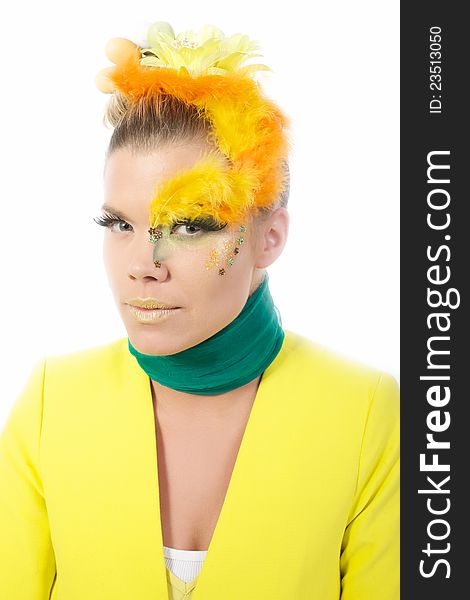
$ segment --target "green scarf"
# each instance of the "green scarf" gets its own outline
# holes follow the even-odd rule
[[[261,375],[280,351],[284,338],[280,313],[274,304],[268,286],[268,273],[262,283],[249,297],[241,312],[235,319],[214,335],[198,344],[175,354],[160,356],[143,354],[136,350],[128,339],[129,350],[136,358],[140,366],[152,380],[172,389],[198,395],[214,395],[224,393],[244,385]]]

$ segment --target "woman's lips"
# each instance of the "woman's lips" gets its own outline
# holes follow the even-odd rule
[[[132,305],[127,305],[133,315],[139,322],[146,323],[158,322],[177,312],[182,307],[167,309],[150,309],[139,307]]]
[[[150,312],[155,311],[164,311],[173,310],[177,310],[181,307],[168,308],[162,309],[164,308],[146,308],[138,306],[133,305],[129,305],[136,309],[140,311],[146,311]]]

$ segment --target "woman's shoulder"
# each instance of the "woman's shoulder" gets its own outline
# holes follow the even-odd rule
[[[114,370],[118,369],[126,358],[127,348],[127,337],[122,337],[104,343],[92,345],[82,348],[76,350],[53,354],[49,354],[44,357],[46,375],[59,375],[63,373],[70,376],[74,373],[80,375],[92,373],[94,371],[101,371]]]
[[[284,357],[291,367],[297,365],[302,368],[312,369],[312,373],[328,375],[334,373],[336,377],[359,379],[376,379],[381,376],[393,376],[374,365],[364,362],[337,349],[310,338],[300,333],[285,329],[284,349]]]
[[[374,365],[369,364],[299,333],[285,329],[285,338],[279,364],[283,368],[286,377],[297,389],[330,398],[332,402],[362,402],[367,404],[377,393],[381,396],[386,395],[392,403],[396,403],[398,399],[398,382],[392,374]]]

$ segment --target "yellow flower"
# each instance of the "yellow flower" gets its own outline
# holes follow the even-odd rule
[[[216,26],[206,25],[198,32],[187,30],[176,35],[168,22],[156,22],[149,26],[147,37],[149,47],[141,49],[142,57],[140,61],[141,65],[175,69],[179,71],[185,71],[193,77],[204,75],[224,75],[230,72],[236,71],[247,75],[259,70],[272,70],[264,64],[254,64],[242,66],[247,60],[262,55],[252,52],[259,49],[259,45],[247,36],[239,33],[228,37]]]

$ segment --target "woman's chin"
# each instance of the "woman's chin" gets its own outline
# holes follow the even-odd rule
[[[126,322],[126,328],[128,337],[132,345],[138,352],[155,356],[166,356],[176,354],[193,347],[201,343],[219,331],[222,326],[216,326],[214,330],[206,331],[194,331],[192,335],[188,335],[188,331],[187,327],[169,328]]]
[[[161,342],[157,343],[154,341],[156,340],[150,341],[141,338],[141,336],[137,336],[133,335],[128,337],[132,345],[136,350],[142,354],[146,354],[156,356],[165,356],[176,353],[180,350],[174,347],[174,344],[165,344]]]
[[[128,337],[133,347],[140,353],[156,356],[166,356],[178,353],[191,346],[189,344],[183,345],[180,338],[179,343],[175,343],[175,336],[168,337],[150,328],[141,328],[145,331],[136,331],[134,327],[132,331],[128,331]]]

